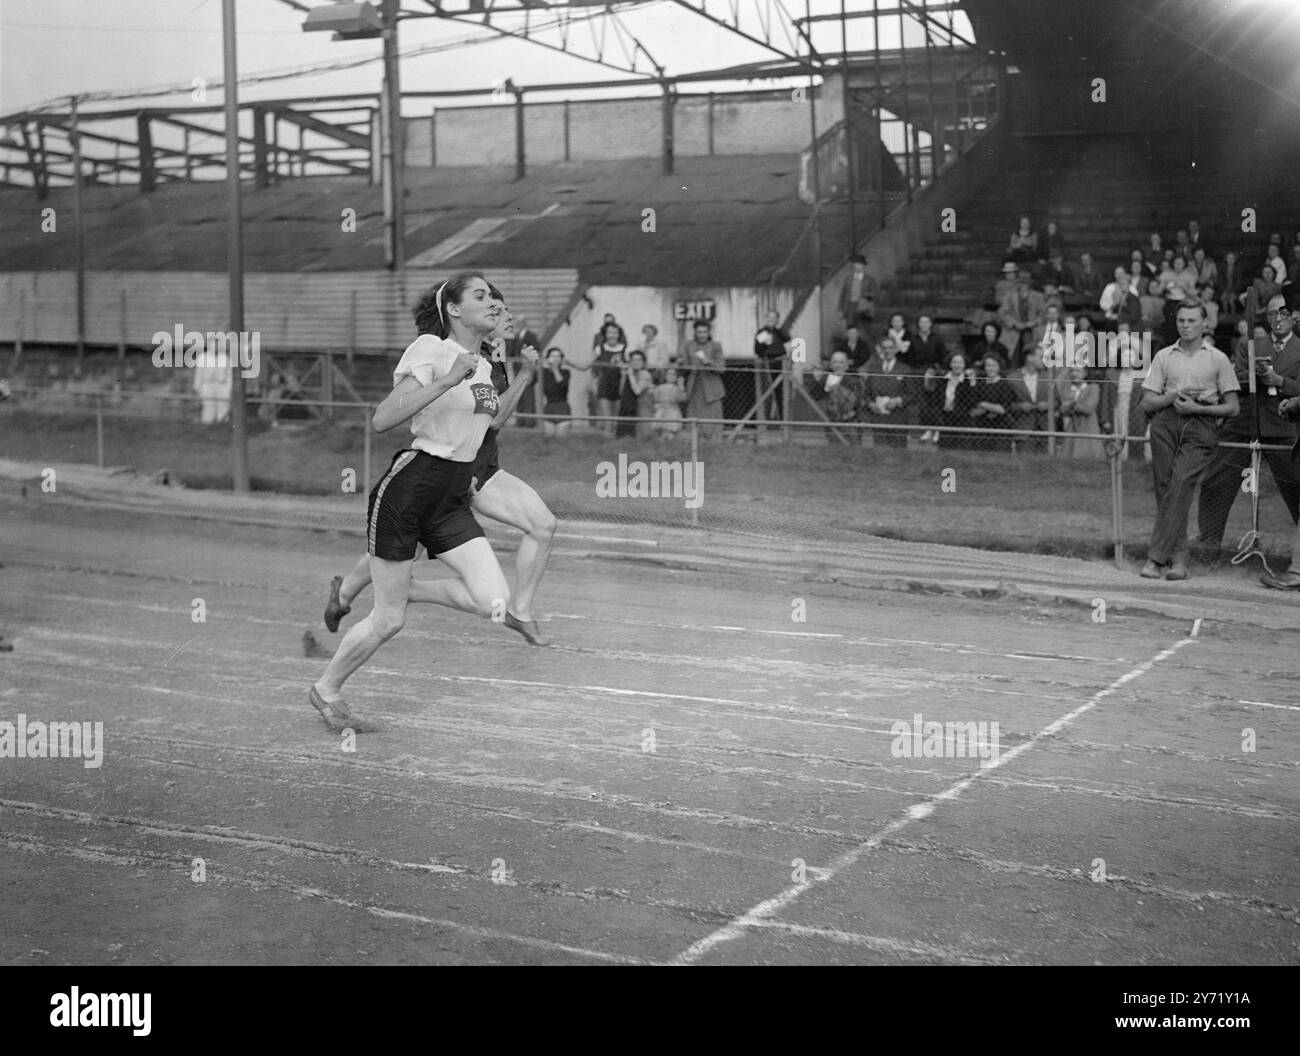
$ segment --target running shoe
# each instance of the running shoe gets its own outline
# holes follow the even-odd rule
[[[343,606],[340,600],[339,591],[344,577],[336,576],[331,580],[329,598],[324,613],[324,622],[328,630],[332,633],[337,633],[341,619],[350,613],[350,606]]]
[[[541,633],[536,620],[531,619],[526,621],[520,620],[507,610],[503,621],[505,626],[520,633],[529,643],[539,646],[545,646],[550,644]]]
[[[324,718],[328,729],[332,732],[339,733],[349,728],[356,733],[366,733],[377,732],[382,728],[377,725],[352,714],[346,704],[341,700],[330,702],[325,701],[313,685],[309,691],[309,701]]]

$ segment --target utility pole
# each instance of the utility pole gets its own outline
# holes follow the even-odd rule
[[[236,38],[235,0],[222,0],[223,49],[224,55],[224,104],[227,178],[229,197],[227,260],[229,279],[230,328],[238,335],[238,344],[242,349],[244,341],[243,264],[241,186]],[[236,493],[247,493],[250,489],[244,380],[240,366],[240,357],[236,355],[232,364],[231,415],[233,455],[233,488]]]
[[[75,363],[76,373],[80,373],[84,361],[86,327],[85,304],[85,249],[84,220],[82,202],[82,163],[80,137],[78,123],[78,96],[71,96],[69,136],[72,154],[73,204],[75,239],[76,358]]]
[[[398,56],[398,16],[401,0],[382,0],[383,82],[382,90],[383,132],[383,154],[385,222],[388,228],[386,263],[391,270],[402,272],[405,261],[404,236],[404,139],[400,108],[400,74]]]

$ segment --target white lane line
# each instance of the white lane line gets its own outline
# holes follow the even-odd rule
[[[772,898],[759,903],[727,924],[693,944],[670,961],[673,966],[694,964],[719,945],[740,938],[751,928],[773,919],[817,883],[825,883],[856,863],[861,857],[912,823],[930,816],[941,803],[955,800],[981,777],[1010,762],[1044,739],[1052,736],[1092,709],[1100,702],[1195,640],[1187,636],[1121,676],[1081,705],[1058,718],[1028,739],[992,760],[986,761],[983,769],[955,783],[948,788],[909,807],[903,816],[894,820],[865,842],[837,857],[817,874],[807,873],[810,879],[790,886]]]
[[[955,964],[1010,964],[1009,958],[983,956],[951,948],[916,942],[911,942],[829,928],[815,927],[784,922],[763,920],[754,922],[752,927],[779,931],[797,936],[824,939],[843,945],[868,948],[880,952],[911,958],[921,958]]]
[[[1300,711],[1300,706],[1280,704],[1242,699],[1237,702],[1243,704],[1270,708]]]

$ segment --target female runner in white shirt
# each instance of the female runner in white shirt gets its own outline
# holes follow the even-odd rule
[[[342,699],[343,683],[402,628],[411,590],[411,571],[418,543],[449,566],[457,577],[437,583],[450,605],[486,617],[505,613],[511,600],[508,581],[469,506],[474,460],[499,405],[489,363],[477,352],[483,339],[495,329],[500,310],[484,277],[477,272],[460,272],[436,288],[420,336],[407,347],[394,373],[394,389],[374,412],[373,425],[381,433],[408,422],[414,437],[411,448],[399,452],[370,495],[367,519],[368,562],[375,593],[373,611],[347,632],[321,678],[309,689],[309,702],[323,715],[330,730],[372,731],[378,727],[353,715]]]
[[[500,468],[496,440],[499,429],[512,416],[522,394],[532,382],[537,358],[537,350],[528,345],[522,351],[524,362],[513,383],[508,383],[503,361],[489,360],[499,398],[499,409],[475,459],[471,510],[523,531],[516,562],[516,582],[509,609],[494,617],[535,645],[548,645],[531,613],[532,602],[545,570],[558,521],[535,490],[525,482]],[[341,618],[349,613],[352,603],[371,581],[368,557],[363,557],[346,576],[333,578],[323,620],[330,631],[336,633]],[[409,602],[425,602],[460,607],[440,581],[412,580]],[[490,291],[501,310],[497,326],[490,338],[491,343],[503,342],[515,336],[514,322],[499,290],[490,285]]]

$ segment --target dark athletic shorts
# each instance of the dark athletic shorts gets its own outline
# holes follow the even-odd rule
[[[484,537],[484,532],[470,510],[468,489],[473,473],[473,464],[437,458],[419,450],[402,450],[395,455],[390,467],[370,494],[367,518],[368,553],[385,560],[402,561],[415,558],[417,542],[422,544],[431,556],[449,551],[475,538]]]
[[[475,490],[481,490],[487,482],[500,470],[499,459],[499,450],[497,440],[497,430],[489,429],[482,443],[473,463],[472,476],[475,481]]]

